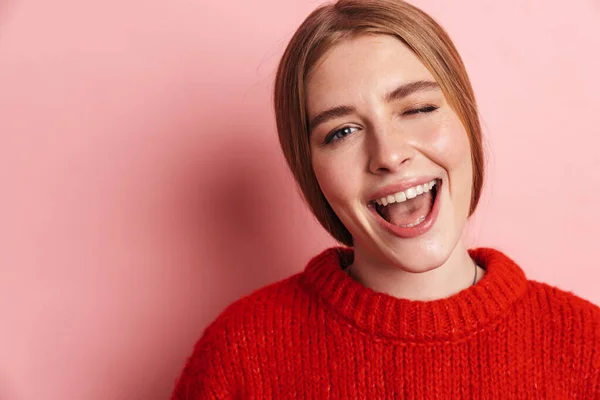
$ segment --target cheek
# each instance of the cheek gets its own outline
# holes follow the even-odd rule
[[[451,179],[464,181],[465,178],[472,179],[472,166],[470,144],[467,133],[458,117],[453,113],[442,116],[433,128],[428,131],[426,142],[427,143],[428,151],[438,164],[442,166],[448,173]]]
[[[470,142],[467,133],[458,117],[453,112],[452,115],[447,115],[442,118],[437,125],[436,129],[430,130],[427,139],[429,152],[436,163],[444,168],[448,174],[450,194],[457,209],[461,215],[468,212],[470,206],[473,174],[471,155]]]
[[[444,153],[446,158],[454,163],[461,160],[466,155],[470,155],[470,146],[467,133],[458,117],[453,113],[448,113],[440,118],[437,129],[433,130],[432,136],[430,139],[437,151]]]
[[[353,158],[333,153],[321,154],[312,156],[312,164],[315,175],[322,191],[329,203],[334,207],[339,204],[345,204],[357,198],[360,179],[355,163],[348,161]]]

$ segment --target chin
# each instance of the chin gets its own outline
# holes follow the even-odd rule
[[[451,244],[444,245],[439,242],[431,241],[433,242],[417,243],[411,245],[407,243],[405,247],[410,247],[410,250],[403,250],[404,245],[396,248],[384,248],[380,249],[385,255],[389,262],[408,272],[417,273],[427,272],[438,268],[446,263],[451,256],[456,246]]]

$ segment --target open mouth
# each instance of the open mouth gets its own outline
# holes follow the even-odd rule
[[[405,190],[373,201],[369,204],[383,220],[392,225],[399,228],[414,228],[425,223],[429,218],[433,212],[437,195],[442,183],[441,179],[435,179],[430,182],[414,186]]]

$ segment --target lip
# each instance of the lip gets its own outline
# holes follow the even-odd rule
[[[430,182],[435,179],[441,181],[441,179],[437,177],[433,176],[425,176],[421,177],[417,177],[405,179],[397,183],[386,186],[380,190],[376,192],[369,198],[368,202],[370,203],[376,200],[389,195],[392,195],[398,192],[404,191],[409,188],[417,185],[421,185]]]
[[[411,227],[399,227],[387,221],[377,213],[376,208],[372,203],[368,203],[368,208],[380,226],[395,236],[402,238],[414,238],[422,235],[428,232],[434,225],[437,219],[440,210],[441,194],[443,183],[442,179],[438,179],[438,183],[437,194],[432,209],[423,222],[417,226]],[[426,184],[427,181],[421,182]],[[436,178],[431,178],[432,180]]]

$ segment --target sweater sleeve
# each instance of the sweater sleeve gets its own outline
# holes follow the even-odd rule
[[[220,399],[232,399],[235,395],[233,387],[230,382],[233,374],[229,360],[226,342],[223,335],[216,332],[213,323],[205,332],[197,343],[192,354],[188,359],[182,373],[176,383],[170,400],[197,400]]]

